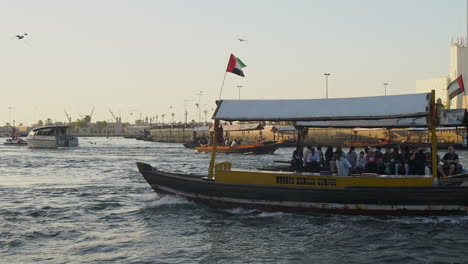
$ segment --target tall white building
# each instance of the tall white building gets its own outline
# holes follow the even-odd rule
[[[460,39],[453,43],[450,49],[450,65],[449,74],[451,82],[452,81],[459,77],[458,76],[462,75],[464,79],[464,83],[468,85],[468,49],[467,44],[468,44],[466,39]],[[460,95],[451,100],[450,104],[451,108],[466,108],[466,99],[464,94],[460,94]]]
[[[436,90],[436,98],[442,99],[443,103],[449,105],[451,109],[468,108],[468,97],[463,94],[461,94],[449,101],[447,91],[448,84],[453,81],[461,75],[463,76],[464,82],[467,89],[468,89],[468,0],[467,3],[467,36],[454,39],[452,39],[450,50],[450,62],[448,75],[443,77],[420,80],[416,80],[416,92],[420,93],[425,92],[429,92],[432,90]]]

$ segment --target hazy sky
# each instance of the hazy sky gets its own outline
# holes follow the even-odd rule
[[[143,116],[170,115],[172,105],[176,120],[183,121],[184,104],[188,104],[189,120],[197,118],[198,91],[203,91],[202,104],[211,111],[218,96],[230,52],[239,57],[247,64],[245,79],[228,73],[223,94],[224,99],[238,99],[238,85],[243,85],[240,96],[245,99],[314,98],[325,98],[325,72],[330,72],[329,97],[342,97],[384,95],[383,81],[389,83],[388,94],[414,93],[416,79],[439,77],[448,73],[450,38],[466,34],[466,0],[320,0],[296,1],[248,0],[226,1],[216,0],[178,1],[96,0],[90,1],[0,0],[0,85],[2,93],[0,100],[0,124],[4,125],[9,119],[9,107],[13,106],[12,119],[28,124],[43,119],[65,120],[64,108],[68,111],[74,120],[89,113],[95,105],[93,120],[112,120],[108,109],[121,114],[123,121],[132,120],[141,112]],[[11,39],[15,34],[29,33],[25,39],[31,46],[20,40]],[[249,41],[240,44],[236,37],[245,38]]]

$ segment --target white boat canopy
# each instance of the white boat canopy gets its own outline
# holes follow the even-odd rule
[[[280,133],[284,133],[291,132],[295,133],[297,131],[295,127],[293,126],[286,126],[276,125],[271,127],[271,131],[275,133],[279,132]]]
[[[418,94],[349,98],[325,99],[289,100],[222,100],[218,102],[217,108],[213,116],[214,120],[239,121],[316,121],[339,120],[370,120],[403,118],[416,117],[424,117],[428,115],[431,98],[431,93],[422,93]]]

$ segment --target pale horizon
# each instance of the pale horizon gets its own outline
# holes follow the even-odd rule
[[[172,105],[176,121],[184,122],[184,104],[189,112],[188,120],[198,120],[197,95],[202,90],[201,105],[211,111],[218,96],[230,53],[235,54],[247,64],[244,78],[228,73],[223,92],[223,99],[238,99],[238,85],[242,85],[241,99],[300,99],[325,97],[325,72],[329,72],[329,98],[384,95],[384,83],[388,83],[387,95],[414,93],[416,80],[448,75],[450,38],[466,35],[466,0],[446,1],[399,1],[370,0],[356,1],[334,0],[330,1],[241,1],[231,2],[203,1],[0,1],[0,41],[1,75],[0,84],[4,93],[0,100],[0,125],[8,124],[11,110],[12,121],[27,125],[49,118],[55,121],[66,121],[65,109],[74,120],[89,114],[94,106],[93,121],[113,121],[109,108],[125,122],[132,121],[142,112],[142,118],[166,115],[165,122],[169,121]],[[16,34],[29,33],[24,40],[12,39]],[[241,43],[236,38],[248,39]]]

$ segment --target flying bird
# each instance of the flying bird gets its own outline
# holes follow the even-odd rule
[[[236,39],[240,41],[240,43],[248,41],[246,39],[238,38]]]
[[[28,37],[28,35],[29,34],[25,33],[21,35],[16,35],[13,37],[12,38],[12,39],[15,38],[18,40],[23,40],[25,44],[28,44],[26,45],[31,46],[31,44],[24,39],[27,35]]]
[[[29,34],[25,33],[22,35],[17,35],[12,38],[16,38],[15,37],[19,40],[20,40],[24,38]]]

